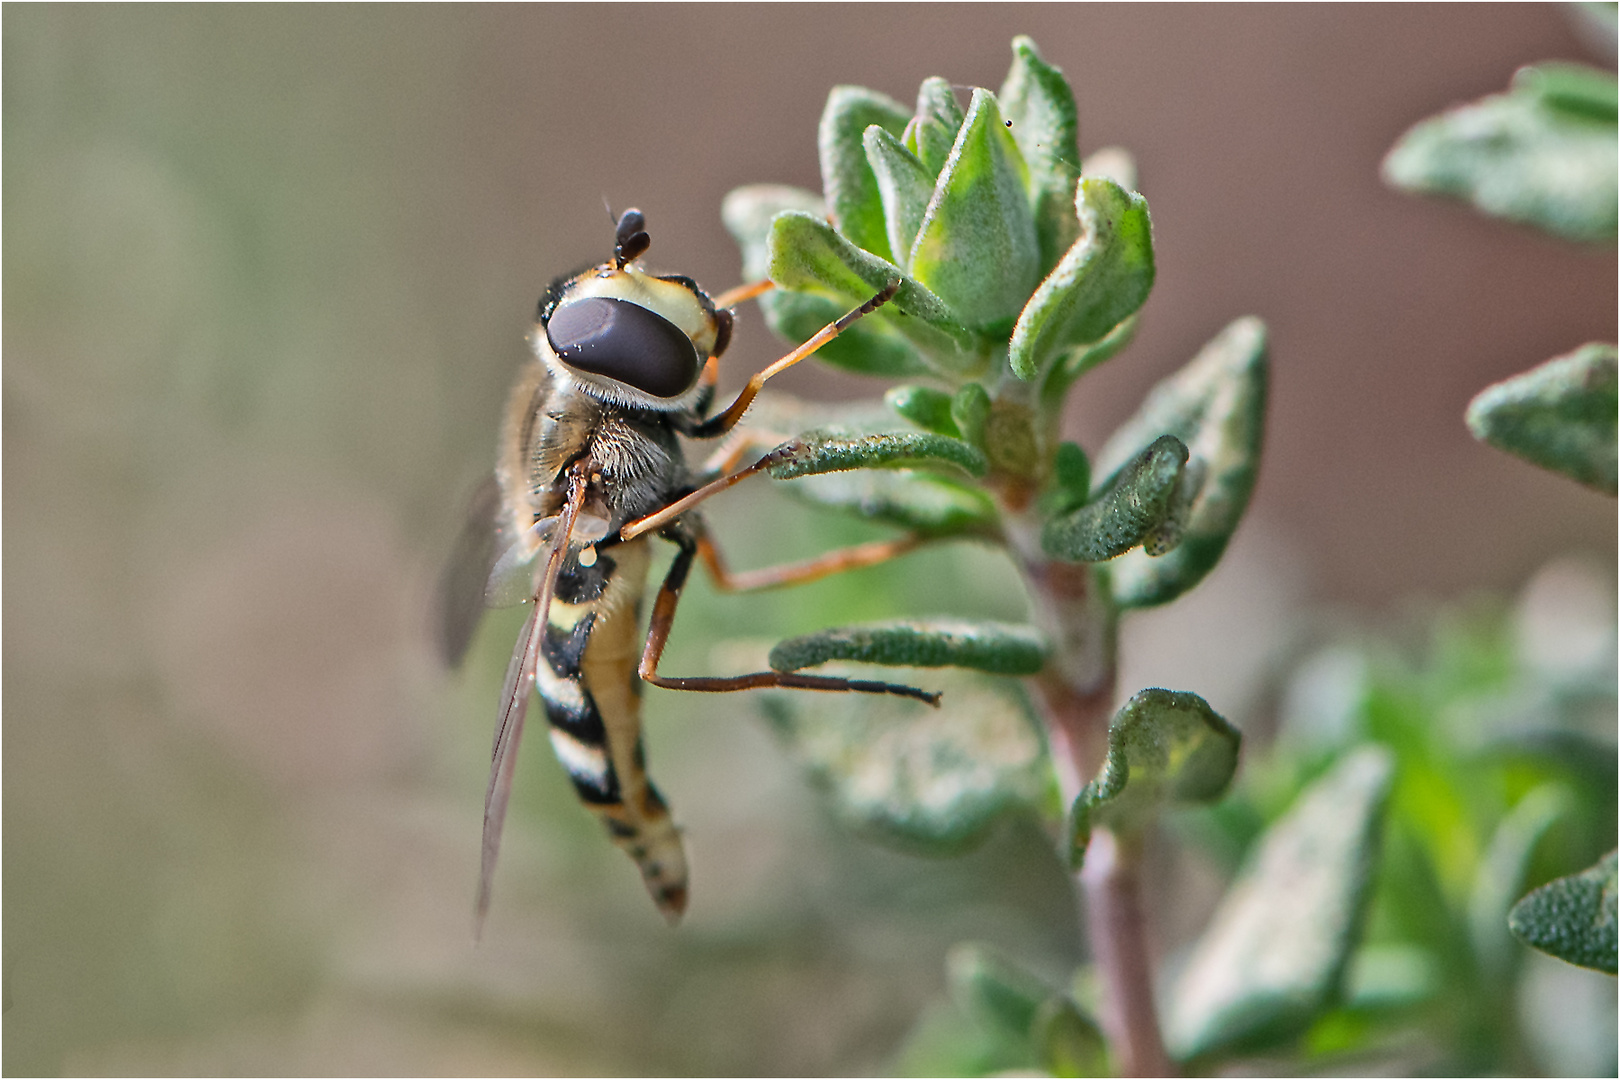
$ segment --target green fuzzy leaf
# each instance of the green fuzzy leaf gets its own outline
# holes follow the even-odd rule
[[[903,269],[909,268],[909,255],[934,190],[935,177],[897,138],[875,125],[865,130],[864,147],[879,190],[890,248]]]
[[[906,385],[889,388],[885,393],[884,400],[898,415],[927,430],[959,438],[960,432],[951,416],[952,395],[931,387]]]
[[[1037,1052],[1037,1061],[1049,1075],[1056,1077],[1097,1077],[1114,1075],[1109,1062],[1106,1043],[1097,1025],[1079,1009],[1073,1000],[1064,995],[1053,995],[1041,1004],[1033,1020],[1030,1036]]]
[[[979,383],[968,383],[961,387],[953,397],[950,404],[951,419],[965,440],[978,446],[983,446],[985,441],[985,429],[990,415],[992,404],[987,392]]]
[[[1097,777],[1075,799],[1070,819],[1071,861],[1075,869],[1080,867],[1093,827],[1100,824],[1125,833],[1140,831],[1165,803],[1213,802],[1225,791],[1236,768],[1241,735],[1197,694],[1154,688],[1138,692],[1114,717],[1109,726],[1107,759]]]
[[[1040,392],[1041,403],[1049,410],[1060,408],[1069,389],[1079,377],[1120,352],[1133,341],[1139,322],[1139,315],[1132,315],[1123,320],[1101,340],[1091,345],[1072,348],[1051,365]]]
[[[1530,224],[1572,240],[1614,243],[1617,231],[1617,174],[1616,76],[1574,64],[1552,63],[1521,69],[1508,93],[1492,95],[1421,122],[1404,134],[1382,163],[1385,182],[1407,190],[1462,199],[1488,214]]]
[[[1138,413],[1114,434],[1095,462],[1099,474],[1120,466],[1150,440],[1169,432],[1186,443],[1197,488],[1185,510],[1180,542],[1171,553],[1154,559],[1143,552],[1129,552],[1110,565],[1114,599],[1123,607],[1146,607],[1170,601],[1198,583],[1218,561],[1242,516],[1255,483],[1261,455],[1268,376],[1265,326],[1252,316],[1232,322],[1183,369],[1153,388]]]
[[[1085,451],[1076,443],[1065,441],[1059,445],[1054,460],[1054,482],[1062,497],[1053,507],[1053,513],[1061,513],[1084,504],[1090,498],[1091,466]]]
[[[771,650],[769,664],[774,671],[791,672],[835,661],[922,668],[957,667],[1004,675],[1034,675],[1043,667],[1047,650],[1044,639],[1031,627],[999,623],[938,619],[930,620],[907,620],[832,629],[783,641]]]
[[[1074,347],[1099,341],[1145,302],[1155,277],[1151,222],[1146,200],[1105,178],[1082,178],[1075,195],[1081,235],[1030,298],[1019,316],[1008,348],[1012,371],[1021,379],[1032,380],[1048,365]]]
[[[917,156],[931,175],[937,178],[949,157],[964,120],[964,115],[947,80],[936,76],[922,82],[918,93],[915,117],[907,129],[905,145]]]
[[[946,302],[963,323],[994,337],[1006,334],[1039,280],[1040,251],[1026,189],[1027,170],[1010,133],[1005,127],[993,95],[976,89],[970,107],[938,182],[910,255],[911,272]]]
[[[1078,143],[1079,120],[1073,94],[1061,71],[1043,61],[1030,37],[1020,36],[1013,40],[1014,61],[997,99],[1006,118],[1012,122],[1011,133],[1028,167],[1028,195],[1035,217],[1042,275],[1048,273],[1079,236],[1080,226],[1073,201],[1081,170]]]
[[[955,482],[948,477],[920,470],[898,469],[863,469],[809,476],[784,483],[783,490],[791,496],[810,503],[852,514],[865,520],[883,522],[931,537],[971,534],[988,537],[997,535],[998,515],[991,497],[979,488]]]
[[[1165,1032],[1172,1055],[1184,1059],[1221,1050],[1270,1044],[1305,1030],[1339,989],[1359,933],[1375,870],[1383,813],[1395,771],[1392,755],[1383,747],[1367,746],[1348,754],[1333,770],[1312,784],[1258,842],[1173,986]]]
[[[919,672],[919,682],[944,692],[940,708],[891,695],[788,693],[760,694],[756,699],[769,724],[814,783],[824,791],[838,817],[848,825],[875,838],[927,854],[955,854],[974,846],[1001,817],[1041,803],[1049,796],[1050,776],[1040,732],[1018,681],[953,669]]]
[[[1617,352],[1615,346],[1593,343],[1485,389],[1468,405],[1467,423],[1475,438],[1613,496],[1617,492]]]
[[[863,132],[874,124],[898,137],[905,129],[909,117],[904,108],[885,95],[857,86],[836,86],[830,93],[819,124],[818,141],[825,198],[833,223],[854,244],[883,259],[893,261],[894,257],[888,242],[878,184],[866,157]]]
[[[1613,851],[1593,867],[1577,875],[1560,878],[1528,894],[1510,911],[1509,926],[1513,933],[1532,947],[1575,965],[1617,974],[1617,886],[1617,856]]]
[[[845,312],[865,302],[895,279],[902,285],[892,300],[854,325],[869,322],[892,327],[946,371],[959,372],[981,364],[972,335],[960,325],[944,302],[917,281],[904,275],[895,265],[854,246],[824,221],[809,214],[790,211],[779,214],[773,221],[768,238],[770,279],[784,289],[814,292],[844,305]]]
[[[783,480],[836,471],[902,465],[911,466],[933,464],[955,466],[974,476],[981,476],[988,470],[988,461],[980,450],[961,440],[926,432],[900,432],[876,434],[850,435],[827,432],[810,432],[800,436],[800,444],[792,455],[767,469],[772,478]]]
[[[1125,467],[1117,472],[1103,493],[1091,503],[1047,522],[1042,531],[1042,547],[1051,557],[1078,562],[1099,562],[1114,558],[1137,546],[1167,519],[1188,458],[1188,449],[1176,437],[1167,435],[1157,440]]]
[[[752,185],[732,190],[722,203],[722,220],[740,247],[743,258],[742,277],[749,282],[769,278],[769,237],[774,217],[787,209],[822,219],[827,213],[821,197],[809,191],[781,185]],[[855,323],[816,353],[818,360],[855,372],[889,378],[920,374],[932,371],[914,347],[883,321],[867,318]],[[849,310],[848,306],[825,296],[774,290],[761,297],[759,305],[772,331],[797,345]]]

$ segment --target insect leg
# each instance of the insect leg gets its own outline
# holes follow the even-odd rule
[[[803,561],[733,573],[727,569],[716,546],[705,532],[697,536],[698,554],[719,590],[730,592],[756,591],[812,581],[841,572],[876,565],[914,550],[926,542],[926,537],[913,533],[886,540],[876,541],[835,550]]]
[[[568,491],[543,579],[535,597],[533,607],[520,635],[504,682],[492,754],[492,768],[486,794],[479,883],[476,907],[476,922],[479,932],[489,907],[493,875],[510,794],[518,747],[532,692],[544,629],[557,579],[584,496],[591,464],[587,457],[569,468]]]
[[[774,282],[767,279],[760,281],[738,285],[712,298],[716,309],[728,309],[761,295],[775,287]]]
[[[669,529],[664,534],[680,547],[656,598],[638,674],[644,682],[666,689],[708,692],[727,692],[766,687],[777,687],[827,691],[889,694],[916,699],[937,707],[941,695],[905,685],[874,681],[770,671],[730,677],[670,677],[657,675],[657,665],[668,639],[679,597],[697,553],[698,541],[683,529]]]
[[[804,343],[751,378],[733,403],[723,412],[699,425],[693,433],[697,438],[711,438],[725,433],[737,424],[767,380],[811,355],[857,320],[886,303],[899,291],[900,281],[896,279],[888,284],[868,301],[825,326]]]

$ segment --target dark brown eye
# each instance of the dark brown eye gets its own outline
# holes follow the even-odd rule
[[[691,388],[702,365],[692,341],[678,326],[647,308],[628,301],[606,297],[586,297],[558,304],[546,325],[546,335],[552,349],[570,367],[622,383],[655,397],[674,398]]]

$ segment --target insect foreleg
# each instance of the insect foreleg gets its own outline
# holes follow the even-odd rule
[[[775,287],[774,281],[768,279],[735,286],[713,298],[716,309],[728,309],[761,295]]]
[[[751,378],[733,403],[723,412],[699,425],[692,433],[699,438],[712,438],[730,431],[740,420],[766,381],[811,355],[857,320],[875,310],[894,297],[900,286],[900,280],[896,278],[868,301],[825,326],[804,343]]]
[[[879,564],[914,550],[927,540],[922,535],[910,534],[887,540],[876,541],[836,550],[799,562],[739,572],[728,571],[717,548],[705,532],[697,537],[698,553],[718,589],[729,592],[755,591],[809,582],[838,573]]]
[[[698,550],[698,541],[687,530],[675,528],[663,533],[680,547],[656,598],[638,674],[645,683],[668,689],[707,692],[727,692],[766,687],[776,687],[839,692],[880,693],[912,698],[937,706],[941,695],[914,687],[877,681],[777,672],[762,672],[732,677],[666,677],[657,674],[657,665],[668,639],[679,598]]]

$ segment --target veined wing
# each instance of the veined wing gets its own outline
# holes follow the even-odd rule
[[[478,486],[469,502],[464,522],[438,583],[434,601],[433,624],[435,639],[441,658],[450,666],[458,666],[464,657],[485,608],[486,583],[496,562],[501,539],[499,520],[501,493],[495,477],[491,474]]]

